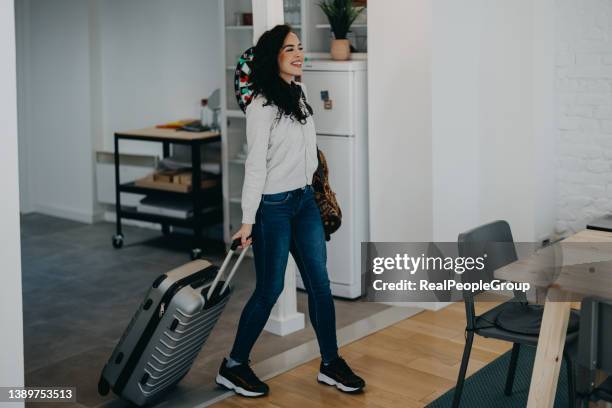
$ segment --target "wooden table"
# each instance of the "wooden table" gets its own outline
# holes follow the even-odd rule
[[[192,132],[182,131],[173,129],[157,128],[153,127],[142,129],[118,132],[116,133],[123,139],[143,140],[154,141],[170,141],[174,143],[185,143],[189,144],[194,141],[220,141],[220,132],[216,131]]]
[[[583,230],[552,246],[542,249],[531,256],[508,265],[495,271],[495,278],[509,281],[530,283],[534,287],[546,290],[547,294],[530,387],[527,407],[553,407],[572,301],[578,301],[586,296],[599,296],[612,299],[612,233],[590,230]]]
[[[171,225],[194,229],[194,237],[191,252],[191,259],[197,259],[202,254],[201,241],[202,228],[208,225],[219,223],[223,215],[221,204],[221,185],[209,188],[201,187],[201,146],[207,143],[217,142],[221,140],[220,132],[214,131],[196,132],[178,131],[174,129],[146,128],[145,129],[117,132],[114,136],[114,152],[116,195],[116,233],[111,241],[116,249],[123,247],[122,218],[127,218],[156,223],[161,223],[164,235],[168,234]],[[170,144],[177,144],[191,146],[191,154],[192,184],[191,191],[182,192],[162,190],[137,185],[133,182],[120,184],[120,161],[119,140],[132,140],[162,143],[164,159],[170,155]],[[122,207],[121,202],[121,192],[140,194],[152,194],[177,198],[190,197],[193,204],[193,216],[184,219],[154,214],[145,213]],[[202,215],[202,211],[205,204],[211,205],[217,202],[216,208]]]

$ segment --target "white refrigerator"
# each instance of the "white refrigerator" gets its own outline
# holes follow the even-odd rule
[[[309,103],[313,108],[318,147],[322,150],[328,162],[331,188],[335,191],[343,215],[340,229],[333,234],[327,244],[327,266],[331,284],[331,289],[334,296],[353,299],[361,296],[364,291],[361,273],[361,257],[360,252],[361,242],[369,239],[368,171],[367,154],[367,62],[363,60],[340,61],[322,60],[309,60],[304,65],[302,81],[305,84]],[[298,272],[297,281],[298,288],[305,288]]]

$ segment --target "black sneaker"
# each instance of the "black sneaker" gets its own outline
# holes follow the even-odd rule
[[[361,391],[365,386],[365,381],[354,373],[345,361],[340,356],[325,366],[321,361],[320,371],[317,377],[318,382],[333,386],[344,392],[353,393]]]
[[[247,363],[240,364],[231,368],[227,367],[227,359],[224,358],[215,380],[217,384],[228,389],[232,390],[238,394],[247,397],[257,397],[267,395],[269,391],[268,385],[261,381],[255,374]]]

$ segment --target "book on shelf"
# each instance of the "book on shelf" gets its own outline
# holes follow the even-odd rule
[[[158,163],[158,170],[164,170],[168,171],[175,170],[191,171],[192,164],[189,157],[183,157],[184,155],[177,154],[163,159]],[[220,163],[212,162],[205,162],[207,163],[202,163],[201,168],[203,172],[219,176],[221,173],[221,167]]]
[[[186,219],[193,216],[193,206],[190,200],[172,199],[148,196],[141,200],[137,208],[138,212],[153,214],[177,218]],[[202,210],[202,214],[216,210],[216,207],[206,207]]]
[[[188,211],[176,210],[171,209],[162,207],[146,205],[147,204],[139,204],[137,207],[137,211],[143,213],[159,215],[171,217],[175,218],[186,219],[193,215],[193,211],[191,210]]]
[[[598,218],[588,223],[586,228],[588,229],[601,231],[608,232],[612,232],[612,214],[608,214]]]

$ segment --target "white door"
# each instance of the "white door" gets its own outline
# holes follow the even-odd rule
[[[354,137],[338,136],[329,136],[317,135],[317,146],[324,152],[329,169],[329,179],[331,188],[335,193],[342,212],[342,223],[340,229],[331,235],[331,240],[327,242],[327,264],[330,280],[335,283],[350,285],[360,276],[359,265],[355,264],[354,225],[354,147],[355,141]]]
[[[309,103],[312,107],[314,112],[314,120],[317,133],[327,135],[352,135],[355,133],[353,123],[354,101],[353,88],[354,72],[312,71],[305,71],[302,80],[305,85]]]

